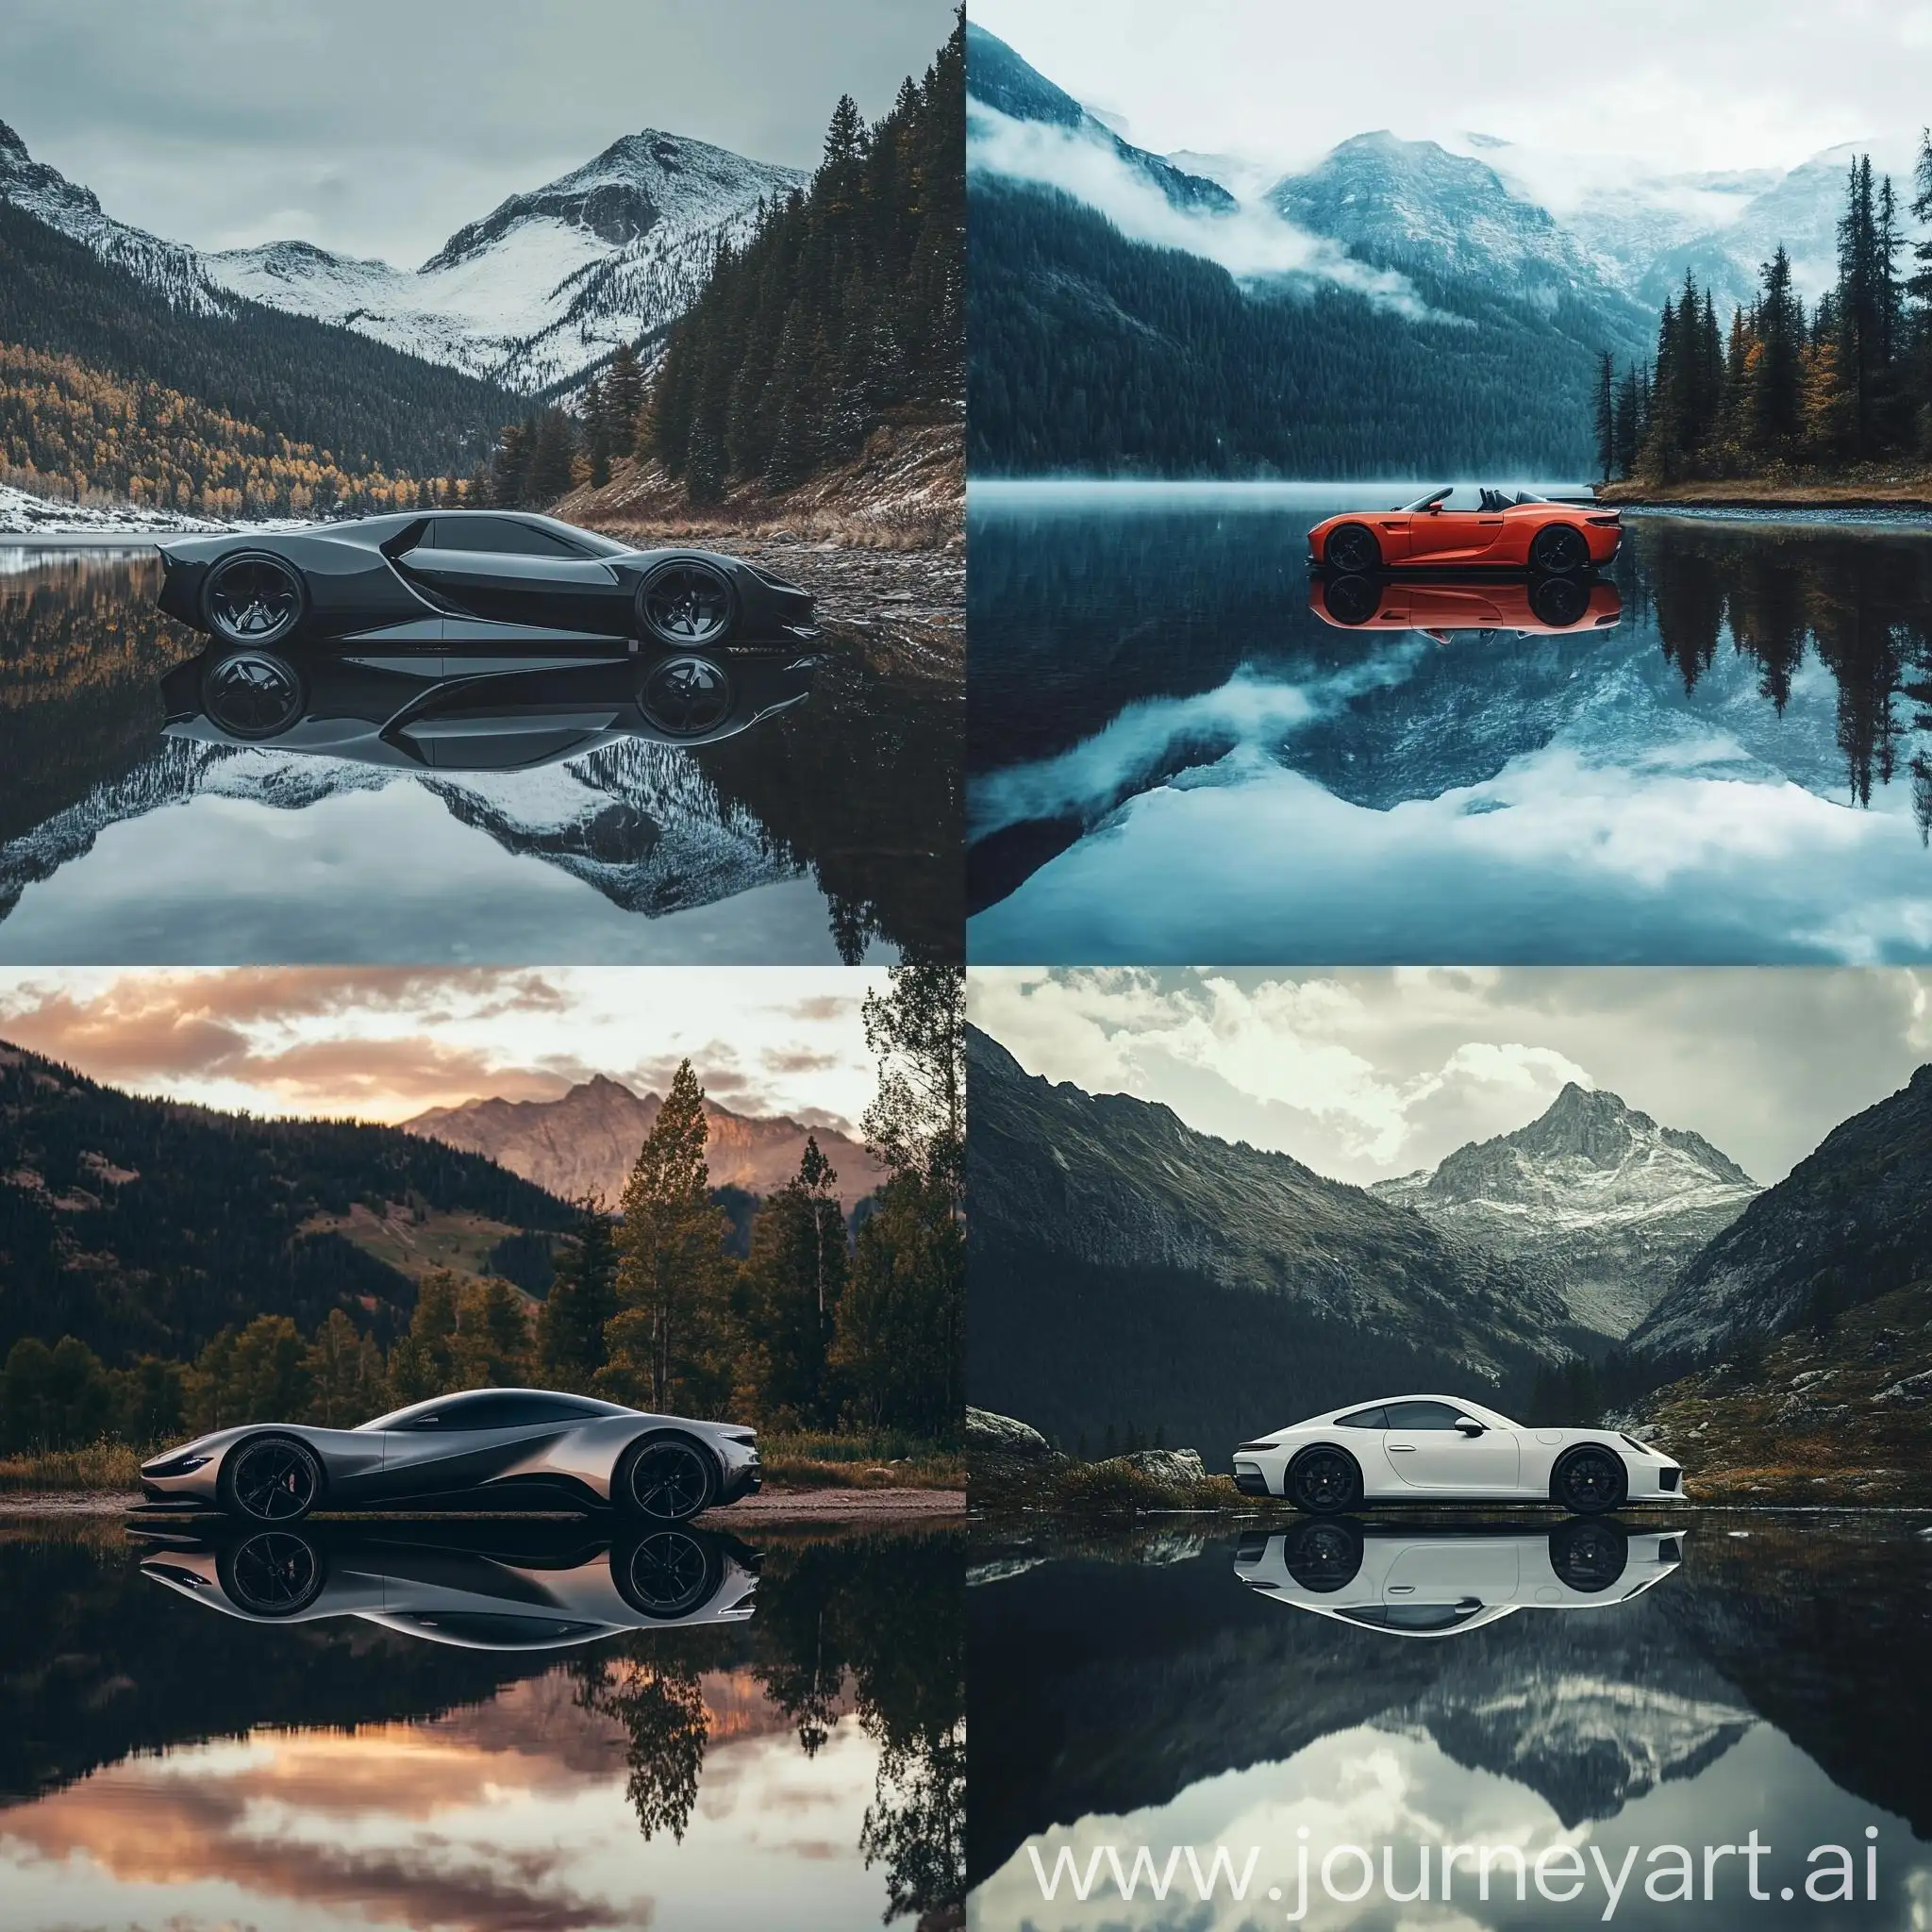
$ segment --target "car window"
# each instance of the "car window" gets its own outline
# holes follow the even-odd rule
[[[1430,1401],[1412,1401],[1388,1405],[1389,1428],[1408,1430],[1446,1430],[1454,1428],[1461,1412],[1447,1404]]]
[[[441,550],[571,558],[587,555],[587,546],[581,546],[540,526],[510,516],[472,513],[459,513],[436,517],[428,540],[429,546]]]
[[[1338,1426],[1367,1429],[1382,1429],[1388,1426],[1386,1408],[1378,1406],[1357,1411],[1339,1419]]]
[[[380,1420],[381,1425],[391,1430],[448,1432],[541,1425],[553,1423],[574,1423],[622,1411],[589,1399],[540,1392],[476,1391],[428,1402]]]

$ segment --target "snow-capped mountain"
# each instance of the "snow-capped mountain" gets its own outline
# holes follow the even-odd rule
[[[616,142],[589,163],[528,193],[514,195],[455,234],[416,271],[336,255],[299,241],[209,255],[208,270],[220,285],[265,303],[351,327],[398,348],[528,391],[571,377],[625,341],[659,334],[699,293],[721,244],[744,241],[763,202],[777,201],[807,179],[799,171],[756,162],[701,142],[650,128]]]
[[[777,200],[807,180],[800,171],[757,162],[687,137],[648,129],[621,139],[582,167],[502,205],[460,229],[418,270],[338,255],[300,239],[210,254],[156,237],[107,216],[94,194],[31,158],[17,133],[0,123],[0,196],[198,313],[231,313],[235,295],[355,330],[398,350],[529,391],[565,381],[596,363],[620,342],[658,336],[700,291],[721,244],[745,239],[762,202]]]
[[[1760,1191],[1738,1164],[1691,1130],[1665,1127],[1607,1091],[1587,1091],[1572,1082],[1542,1116],[1514,1133],[1463,1145],[1433,1170],[1378,1183],[1374,1191],[1386,1200],[1407,1206],[1448,1232],[1540,1269],[1582,1326],[1622,1339],[1654,1307],[1682,1266],[1735,1221]]]

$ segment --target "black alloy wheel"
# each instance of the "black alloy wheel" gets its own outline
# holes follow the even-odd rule
[[[1621,1578],[1628,1562],[1628,1535],[1620,1524],[1590,1518],[1559,1524],[1550,1535],[1549,1552],[1552,1569],[1562,1583],[1580,1593],[1596,1594],[1607,1590]]]
[[[1290,1575],[1298,1586],[1316,1593],[1331,1593],[1353,1581],[1360,1570],[1364,1550],[1363,1531],[1356,1523],[1324,1519],[1297,1526],[1285,1537],[1284,1560]]]
[[[640,1515],[659,1523],[680,1523],[700,1513],[712,1500],[717,1483],[716,1464],[707,1452],[685,1437],[665,1437],[646,1441],[635,1454],[626,1472],[625,1487],[630,1507]]]
[[[1381,586],[1372,578],[1356,574],[1334,578],[1323,587],[1324,608],[1337,623],[1352,626],[1369,623],[1377,613],[1381,600]]]
[[[622,1595],[639,1611],[653,1618],[666,1620],[689,1615],[702,1607],[716,1591],[719,1568],[706,1544],[690,1533],[664,1528],[645,1535],[623,1556]]]
[[[657,567],[642,581],[638,595],[639,617],[646,635],[670,647],[700,648],[723,642],[731,629],[735,609],[735,594],[729,579],[719,567],[695,558],[667,562]]]
[[[723,666],[707,658],[685,655],[665,658],[646,670],[640,691],[639,704],[648,722],[671,738],[697,739],[717,729],[728,719],[733,702],[730,677]]]
[[[308,1537],[286,1530],[265,1530],[245,1538],[226,1553],[222,1566],[224,1585],[233,1601],[252,1614],[264,1617],[287,1617],[306,1608],[321,1593],[325,1573],[319,1549]]]
[[[1557,1467],[1553,1484],[1554,1499],[1578,1515],[1594,1515],[1618,1508],[1625,1499],[1627,1485],[1624,1465],[1619,1457],[1607,1448],[1591,1446],[1574,1451]]]
[[[285,1524],[298,1521],[313,1508],[322,1491],[322,1467],[313,1453],[300,1441],[289,1437],[266,1436],[248,1441],[232,1453],[222,1473],[221,1486],[235,1512],[261,1524]]]
[[[1351,523],[1339,525],[1328,535],[1324,546],[1324,561],[1332,569],[1344,575],[1368,575],[1379,570],[1382,561],[1379,542],[1372,531],[1360,524]]]
[[[1531,542],[1529,557],[1533,569],[1551,574],[1573,574],[1585,568],[1589,561],[1588,543],[1581,531],[1573,525],[1560,523],[1546,525]]]
[[[1359,1504],[1363,1488],[1358,1465],[1346,1451],[1328,1445],[1321,1445],[1303,1451],[1289,1467],[1287,1486],[1289,1500],[1305,1512],[1319,1515],[1341,1514]]]
[[[1532,585],[1530,591],[1531,608],[1539,622],[1554,628],[1568,628],[1580,621],[1589,610],[1590,595],[1588,585],[1574,575],[1551,575]]]
[[[204,593],[208,628],[226,643],[264,645],[289,636],[302,618],[305,603],[303,584],[292,567],[274,557],[259,553],[243,553],[216,564]]]
[[[305,708],[302,676],[291,661],[274,651],[244,649],[224,653],[208,665],[203,675],[203,708],[210,721],[230,737],[254,741],[274,738],[298,721]]]

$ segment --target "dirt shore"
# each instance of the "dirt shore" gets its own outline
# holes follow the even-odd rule
[[[966,1498],[962,1491],[899,1489],[824,1489],[771,1491],[745,1498],[710,1519],[721,1526],[741,1521],[780,1522],[965,1516]],[[138,1508],[142,1499],[137,1491],[27,1491],[0,1496],[0,1519],[29,1517],[118,1516]]]
[[[1664,485],[1622,481],[1602,486],[1598,493],[1603,503],[1634,508],[1776,509],[1846,510],[1853,509],[1890,509],[1932,513],[1932,473],[1865,473],[1840,477],[1768,479],[1707,479]]]

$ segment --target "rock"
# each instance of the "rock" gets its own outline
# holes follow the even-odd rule
[[[1043,1457],[1051,1453],[1050,1445],[1037,1430],[1016,1419],[970,1406],[966,1409],[966,1444],[969,1449],[1028,1458]]]
[[[1932,1371],[1925,1371],[1903,1378],[1877,1392],[1871,1399],[1874,1406],[1890,1406],[1899,1404],[1915,1404],[1932,1401]]]
[[[1827,1369],[1818,1369],[1804,1372],[1793,1378],[1789,1386],[1793,1390],[1801,1390],[1829,1375],[1832,1372]]]
[[[1173,1487],[1185,1487],[1205,1481],[1208,1474],[1199,1453],[1192,1449],[1168,1450],[1154,1449],[1131,1452],[1119,1458],[1155,1480]]]

